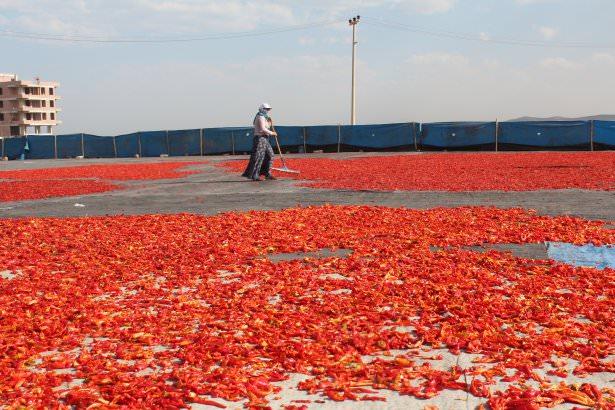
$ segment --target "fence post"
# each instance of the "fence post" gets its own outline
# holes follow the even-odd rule
[[[81,133],[81,149],[82,157],[85,158],[84,141],[84,135],[85,134]]]
[[[234,133],[235,132],[231,131],[231,135],[232,149],[232,155],[235,155],[235,146]]]
[[[140,158],[142,157],[142,153],[141,138],[141,132],[139,131],[137,132],[138,142],[138,154]]]
[[[337,152],[340,153],[341,139],[341,124],[338,124],[338,147]]]
[[[594,151],[594,120],[590,120],[590,150],[593,151]]]
[[[57,135],[52,136],[54,137],[54,159],[57,159]]]
[[[167,149],[167,155],[170,156],[170,149],[168,131],[167,129],[165,132],[166,147]]]
[[[5,138],[0,136],[1,152],[0,160],[5,158]]]
[[[204,143],[203,136],[204,132],[202,128],[200,130],[200,156],[203,156],[204,154]]]
[[[414,146],[415,151],[418,151],[417,137],[416,132],[416,126],[414,122],[408,124],[412,127],[412,135]]]
[[[498,136],[499,124],[498,119],[496,119],[495,124],[495,151],[498,152]]]
[[[110,137],[112,138],[114,154],[114,158],[117,158],[117,149],[116,140],[116,136],[112,136],[114,137]]]
[[[307,150],[306,135],[306,127],[303,127],[303,140],[304,150],[304,154],[307,154]]]

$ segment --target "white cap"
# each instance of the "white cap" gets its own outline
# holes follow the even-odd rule
[[[262,103],[261,105],[260,103],[259,110],[267,109],[266,110],[272,109],[271,108],[271,106],[267,103]]]

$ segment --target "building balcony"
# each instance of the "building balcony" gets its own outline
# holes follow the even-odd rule
[[[56,100],[60,98],[54,94],[55,95],[43,94],[27,94],[23,92],[19,92],[21,93],[18,93],[18,98],[22,99],[37,100]]]
[[[35,95],[22,93],[16,94],[9,94],[5,93],[0,96],[0,100],[6,101],[21,100],[59,100],[62,98],[56,95]]]
[[[4,122],[0,122],[0,124],[7,126],[18,126],[22,125],[29,126],[55,126],[63,123],[59,120],[30,120],[22,119],[20,120],[5,120]]]
[[[19,108],[22,112],[31,113],[43,113],[43,112],[47,113],[61,111],[61,109],[57,107],[40,107],[26,106],[24,105]]]
[[[20,108],[16,107],[11,107],[3,106],[5,107],[0,107],[0,113],[18,113],[20,110]]]

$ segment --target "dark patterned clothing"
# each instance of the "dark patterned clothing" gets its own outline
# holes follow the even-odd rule
[[[242,175],[255,180],[259,179],[260,175],[270,176],[271,168],[273,164],[274,154],[273,150],[266,136],[255,136],[253,140],[253,149],[248,166]]]
[[[253,172],[254,163],[258,144],[259,136],[254,136],[253,139],[253,144],[251,149],[251,153],[248,164],[242,175],[243,177],[250,178]],[[262,168],[260,174],[262,175]]]

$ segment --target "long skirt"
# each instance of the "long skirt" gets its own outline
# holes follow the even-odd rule
[[[253,147],[249,162],[242,176],[256,180],[261,175],[270,176],[271,167],[273,166],[274,152],[266,136],[255,136],[253,139]]]

